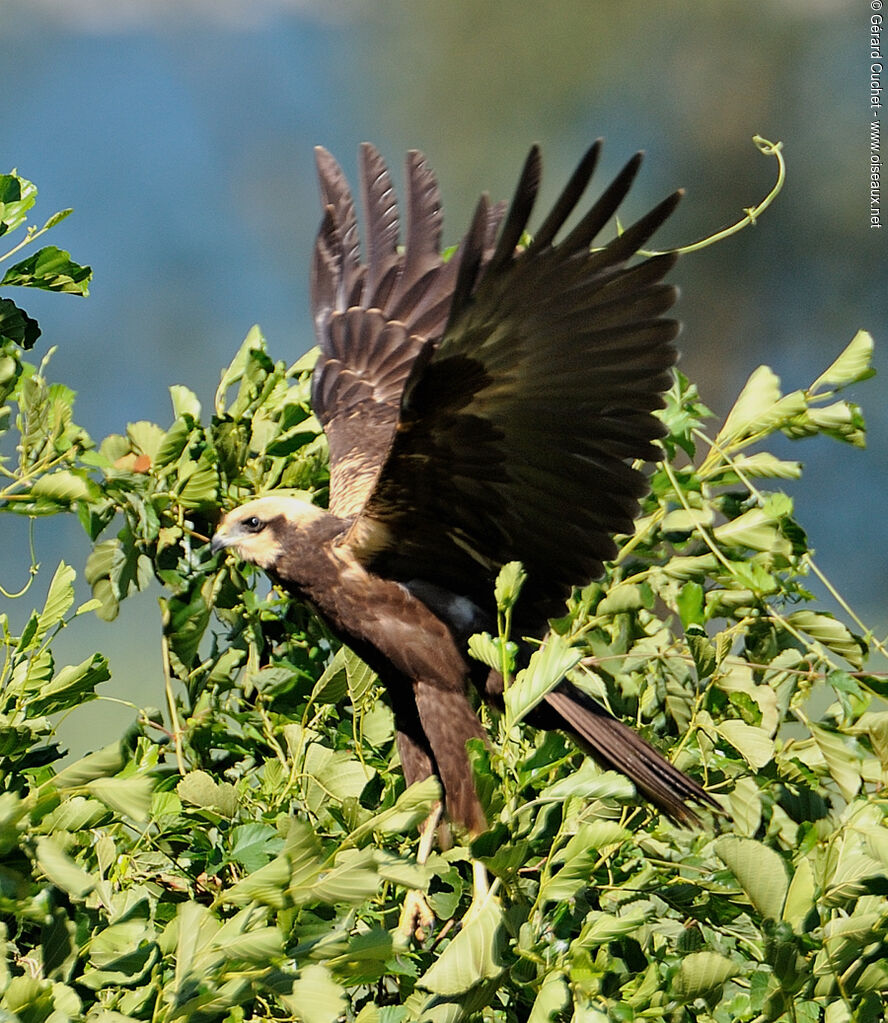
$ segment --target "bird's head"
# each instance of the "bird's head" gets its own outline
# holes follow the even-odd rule
[[[273,495],[252,500],[228,512],[221,521],[212,539],[210,550],[214,552],[231,547],[240,558],[267,570],[272,570],[284,556],[288,541],[303,528],[328,516],[324,510],[297,497]]]

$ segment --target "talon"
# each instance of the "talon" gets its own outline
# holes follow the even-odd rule
[[[422,892],[415,890],[409,890],[399,918],[398,931],[408,938],[415,938],[419,943],[424,942],[436,922],[436,918]]]

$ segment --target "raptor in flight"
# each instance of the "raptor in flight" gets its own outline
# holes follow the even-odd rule
[[[653,442],[665,432],[654,414],[669,383],[678,324],[664,317],[676,298],[676,289],[662,281],[677,257],[667,254],[630,261],[675,208],[681,193],[674,193],[600,249],[591,245],[625,198],[642,160],[637,154],[568,231],[563,225],[581,201],[600,154],[595,142],[528,243],[525,234],[540,183],[540,151],[531,148],[509,209],[481,198],[467,233],[449,260],[440,255],[441,209],[437,180],[420,152],[407,155],[405,238],[389,173],[373,146],[361,147],[360,187],[366,227],[362,253],[353,198],[340,167],[323,148],[317,151],[324,216],[314,252],[310,295],[320,352],[313,379],[313,404],[329,442],[331,478],[328,511],[287,495],[267,495],[228,512],[213,539],[213,549],[230,548],[317,609],[335,633],[375,670],[388,692],[395,719],[400,756],[408,784],[435,773],[442,782],[449,817],[476,833],[486,826],[465,751],[467,740],[484,734],[469,697],[474,688],[483,700],[502,702],[502,678],[467,655],[467,637],[495,623],[493,583],[502,564],[520,559],[528,576],[513,618],[516,635],[542,637],[549,617],[561,613],[572,586],[596,578],[616,551],[612,534],[630,532],[647,484],[632,462],[660,457]],[[569,733],[601,765],[624,772],[648,800],[680,822],[696,819],[688,801],[714,803],[710,796],[631,729],[564,679],[533,712],[531,724]]]

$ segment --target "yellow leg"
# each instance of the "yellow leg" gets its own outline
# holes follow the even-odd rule
[[[485,899],[489,892],[489,883],[486,869],[482,862],[472,859],[473,877],[473,902],[479,903]]]
[[[424,941],[435,922],[435,917],[422,892],[415,890],[409,890],[400,915],[398,929],[407,938],[414,937],[420,942]],[[417,863],[421,865],[425,864],[431,852],[435,834],[443,812],[441,803],[437,803],[428,817],[421,827],[421,836],[417,854]]]

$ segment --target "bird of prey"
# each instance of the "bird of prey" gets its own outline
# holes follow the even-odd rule
[[[573,587],[596,578],[616,552],[612,534],[631,532],[646,479],[630,462],[660,457],[653,442],[665,432],[654,414],[669,383],[678,324],[664,316],[676,299],[676,289],[662,280],[677,258],[671,253],[630,261],[674,209],[682,193],[676,192],[600,248],[591,245],[624,200],[641,163],[638,153],[568,232],[563,226],[582,200],[600,154],[600,139],[586,153],[554,205],[528,241],[527,231],[542,172],[539,149],[531,148],[509,209],[482,196],[466,235],[449,259],[440,253],[442,217],[437,179],[419,151],[407,154],[404,239],[391,177],[377,150],[367,143],[360,150],[360,187],[366,227],[362,254],[354,199],[339,164],[321,147],[316,152],[324,214],[314,250],[310,295],[320,353],[312,381],[313,405],[330,445],[329,511],[292,496],[269,494],[226,513],[212,541],[214,551],[229,547],[320,613],[334,633],[373,668],[389,693],[407,783],[438,775],[450,819],[475,834],[487,827],[465,751],[468,739],[485,737],[469,695],[502,704],[503,678],[467,655],[467,638],[495,624],[494,581],[502,564],[520,559],[528,576],[513,618],[517,635],[541,638]],[[564,679],[528,717],[532,725],[568,732],[600,765],[627,774],[642,795],[678,822],[697,820],[688,802],[717,804],[698,784],[668,763],[649,743]]]

